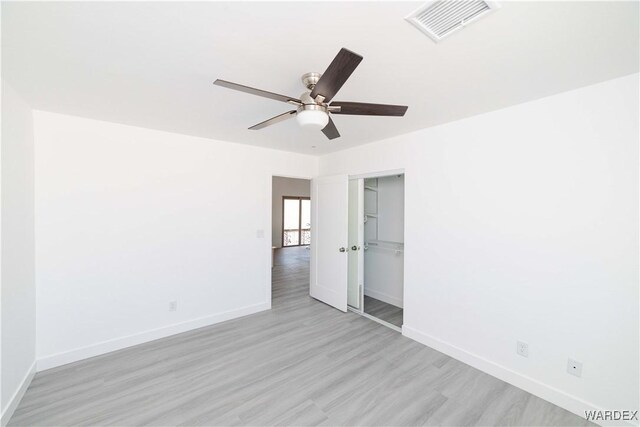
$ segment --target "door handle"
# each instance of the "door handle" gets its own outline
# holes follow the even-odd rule
[[[360,250],[360,247],[355,245],[351,247],[351,250],[355,251]]]
[[[344,247],[340,247],[339,250],[341,252],[345,252],[348,250]]]

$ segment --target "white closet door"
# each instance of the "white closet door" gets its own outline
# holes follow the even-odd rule
[[[312,232],[311,244],[310,287],[310,296],[343,311],[347,311],[348,224],[348,193],[349,181],[347,175],[335,175],[337,176],[320,177],[312,180],[311,202],[312,208],[311,228]]]
[[[364,248],[364,179],[353,179],[349,181],[349,236],[348,275],[348,305],[354,309],[362,310],[364,266],[363,258]]]

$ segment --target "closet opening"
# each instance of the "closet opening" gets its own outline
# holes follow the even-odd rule
[[[347,301],[349,309],[399,331],[403,325],[404,273],[404,174],[349,179],[349,223],[348,288]]]

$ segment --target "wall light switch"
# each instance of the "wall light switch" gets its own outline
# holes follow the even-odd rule
[[[262,229],[258,229],[256,233],[256,237],[259,238],[264,238],[264,230]]]

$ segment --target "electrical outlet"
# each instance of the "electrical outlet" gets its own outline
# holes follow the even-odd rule
[[[259,238],[264,238],[265,233],[263,229],[259,229],[257,230],[256,231],[256,237]]]
[[[170,301],[169,304],[169,311],[177,311],[177,301]]]
[[[523,342],[518,340],[517,345],[517,354],[518,354],[524,357],[528,357],[529,355],[529,350],[528,343]]]
[[[573,359],[569,358],[568,360],[567,367],[567,372],[572,375],[579,377],[581,377],[582,373],[582,362],[577,361]]]

